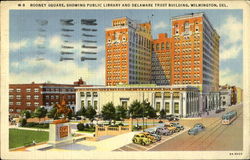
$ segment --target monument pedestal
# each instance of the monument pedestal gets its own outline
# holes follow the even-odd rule
[[[71,133],[71,128],[70,123],[59,123],[53,124],[54,123],[50,124],[49,129],[49,142],[47,142],[55,147],[67,144],[69,144],[73,143],[73,139]]]

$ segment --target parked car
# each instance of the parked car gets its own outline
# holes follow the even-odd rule
[[[154,131],[148,131],[148,132],[150,135],[155,137],[157,141],[160,141],[161,139],[161,135],[155,133],[157,132]]]
[[[157,141],[157,138],[153,136],[147,132],[143,132],[140,134],[143,134],[148,138],[150,139],[151,143],[153,143]]]
[[[156,129],[156,134],[163,135],[168,135],[166,136],[171,135],[172,135],[173,132],[172,132],[166,128],[162,127]]]
[[[191,135],[195,135],[204,130],[205,128],[205,127],[202,123],[198,123],[194,125],[194,127],[188,130],[188,134]]]
[[[179,119],[179,117],[177,116],[175,116],[171,114],[172,115],[166,115],[166,119],[169,121],[178,121]]]
[[[132,139],[132,142],[136,144],[140,144],[144,146],[147,145],[151,144],[151,140],[145,135],[141,133],[137,134],[136,133]]]
[[[174,126],[169,124],[166,124],[163,126],[173,133],[181,131],[180,130],[180,129]]]
[[[184,130],[184,126],[181,125],[181,124],[174,122],[170,123],[171,126],[172,124],[172,126],[177,128],[181,130]]]

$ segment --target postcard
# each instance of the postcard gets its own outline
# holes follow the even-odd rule
[[[249,79],[249,26],[250,4],[246,1],[64,1],[6,1],[1,3],[1,139],[1,158],[6,159],[245,159],[249,159]]]

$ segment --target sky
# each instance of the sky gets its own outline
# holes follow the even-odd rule
[[[46,82],[71,84],[81,78],[89,84],[105,85],[105,28],[110,27],[113,19],[126,16],[141,23],[151,21],[152,27],[153,38],[156,39],[159,33],[167,33],[171,37],[171,26],[170,22],[171,17],[177,16],[189,13],[204,12],[220,36],[220,84],[228,84],[242,87],[243,71],[243,52],[242,45],[243,29],[242,10],[10,10],[10,35],[9,39],[10,47],[10,61],[9,65],[10,77],[10,83],[29,83],[33,82],[40,83]],[[97,51],[97,55],[87,57],[96,57],[97,61],[80,61],[83,42],[82,31],[81,19],[97,19],[98,26],[92,27],[98,30],[96,33],[97,37],[88,39],[97,40],[97,49],[91,51]],[[71,51],[75,53],[71,56],[75,61],[59,61],[61,56],[60,52],[62,51],[61,46],[66,38],[61,36],[63,27],[60,23],[60,19],[74,19],[74,26],[66,27],[74,30],[71,37],[67,38],[74,47]],[[36,21],[47,19],[49,24],[41,27]],[[46,31],[42,33],[45,37],[41,37],[38,29],[42,28]],[[39,51],[46,54],[38,55]],[[46,48],[38,48],[38,46],[43,46]],[[44,60],[36,60],[39,58],[44,58]]]

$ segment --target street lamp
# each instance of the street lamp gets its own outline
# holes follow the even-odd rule
[[[144,99],[143,99],[143,102],[142,105],[143,105],[143,132],[144,132],[144,114],[145,114],[145,102],[146,104],[149,104],[148,100],[146,99],[146,101],[144,101]],[[143,97],[144,98],[144,97]]]

